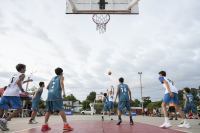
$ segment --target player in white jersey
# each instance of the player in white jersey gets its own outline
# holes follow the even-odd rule
[[[24,81],[25,76],[26,66],[22,64],[18,64],[16,67],[18,73],[12,75],[11,79],[10,77],[10,82],[7,88],[4,93],[2,98],[0,102],[0,114],[4,113],[3,112],[1,108],[3,108],[9,104],[10,103],[13,108],[18,110],[14,112],[8,117],[5,120],[1,121],[0,122],[0,129],[2,129],[4,131],[8,131],[9,129],[7,127],[7,121],[11,120],[12,118],[16,116],[23,111],[22,110],[21,100],[19,96],[20,90],[25,94],[28,95],[28,92],[25,92],[23,88],[22,89],[22,84],[27,82],[31,82],[34,80],[30,80]]]
[[[174,86],[172,81],[166,77],[166,72],[164,71],[160,71],[159,74],[159,80],[165,88],[166,90],[165,89],[165,94],[163,100],[162,107],[165,118],[165,120],[164,124],[159,127],[163,128],[167,128],[171,127],[171,125],[169,121],[168,116],[166,105],[173,102],[174,104],[175,109],[176,109],[184,120],[184,123],[182,127],[190,128],[190,126],[185,118],[185,116],[181,109],[180,108],[180,103],[178,99],[178,91],[176,87]],[[180,125],[179,126],[180,128]]]
[[[109,103],[110,109],[113,109],[114,115],[116,115],[115,112],[114,105],[114,101],[113,103],[114,99],[114,88],[115,87],[111,86],[111,90],[109,94],[108,92],[108,88],[107,90],[107,93],[109,97]],[[113,88],[113,92],[112,90]]]

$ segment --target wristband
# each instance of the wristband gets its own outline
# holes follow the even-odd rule
[[[24,92],[24,89],[21,89],[21,92]]]

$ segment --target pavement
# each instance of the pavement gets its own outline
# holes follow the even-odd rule
[[[74,131],[70,131],[68,132],[79,133],[133,133],[131,132],[138,133],[142,133],[146,132],[151,133],[182,133],[186,132],[191,133],[200,133],[200,125],[198,125],[199,121],[200,120],[194,119],[189,119],[188,122],[190,123],[191,127],[190,129],[182,128],[178,128],[179,123],[180,125],[181,119],[177,120],[171,120],[172,127],[169,129],[164,129],[157,127],[162,124],[163,124],[164,120],[164,117],[160,117],[138,116],[133,116],[134,125],[130,125],[129,122],[129,117],[127,116],[122,116],[122,123],[120,126],[116,125],[117,121],[118,121],[118,117],[116,116],[113,117],[113,121],[112,122],[108,116],[104,116],[104,121],[101,121],[101,115],[96,115],[92,116],[88,115],[74,115],[72,116],[67,116],[67,120],[70,126],[74,127]],[[10,121],[8,123],[8,128],[11,130],[7,131],[0,131],[0,132],[7,133],[13,132],[14,133],[34,133],[39,132],[46,133],[50,133],[67,132],[62,130],[63,124],[61,117],[62,116],[51,116],[49,120],[49,125],[52,129],[48,131],[41,131],[41,127],[44,123],[44,116],[40,117],[36,117],[36,121],[38,121],[38,124],[28,124],[30,117],[24,118],[14,118]]]

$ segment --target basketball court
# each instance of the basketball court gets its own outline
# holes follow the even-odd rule
[[[10,131],[5,131],[5,133],[13,132],[14,133],[48,133],[53,133],[57,132],[58,133],[63,132],[84,133],[137,133],[142,133],[146,132],[153,133],[183,133],[187,132],[192,133],[198,133],[199,129],[198,120],[188,120],[190,123],[192,127],[191,129],[182,128],[178,128],[179,123],[180,125],[180,120],[176,121],[175,120],[171,121],[172,127],[169,129],[163,129],[158,127],[158,125],[163,124],[163,117],[159,118],[160,117],[137,116],[133,117],[134,123],[134,125],[129,125],[129,117],[127,116],[122,116],[122,122],[120,126],[116,125],[117,121],[117,116],[114,116],[114,120],[112,121],[111,122],[107,115],[104,121],[101,121],[101,115],[96,115],[92,116],[86,115],[76,115],[72,116],[67,116],[68,122],[74,129],[73,131],[65,131],[61,128],[63,128],[63,123],[60,116],[51,116],[50,119],[49,124],[51,128],[51,130],[47,131],[41,131],[41,127],[44,122],[44,116],[42,117],[37,117],[36,120],[40,123],[36,124],[28,124],[28,122],[29,118],[15,118],[10,121],[9,124]]]

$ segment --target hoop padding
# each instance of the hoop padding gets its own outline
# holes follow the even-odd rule
[[[100,30],[99,31],[100,34],[106,32],[106,25],[110,20],[110,15],[108,14],[94,14],[92,18],[93,20],[96,24],[96,30]]]

